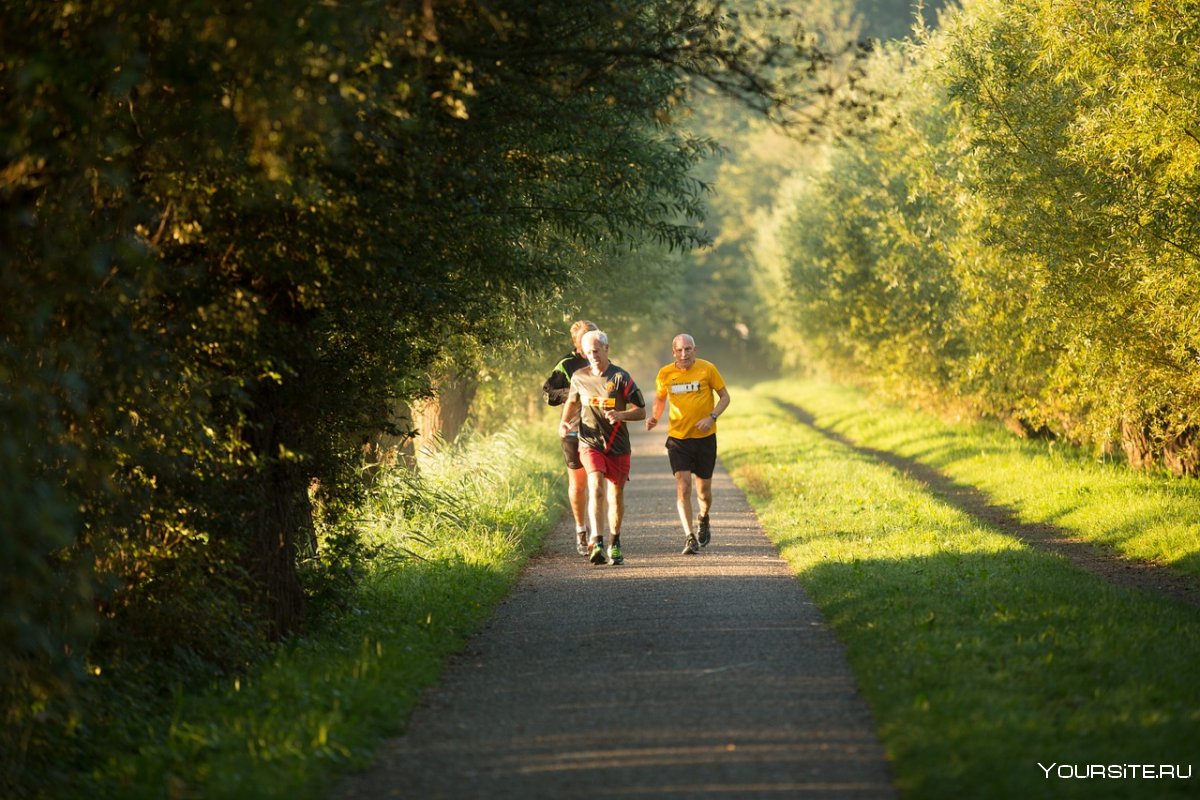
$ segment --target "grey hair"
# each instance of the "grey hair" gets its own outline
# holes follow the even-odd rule
[[[600,345],[609,346],[609,340],[607,335],[604,331],[597,329],[586,332],[581,338],[581,345],[584,345],[585,341],[590,338],[597,339]]]

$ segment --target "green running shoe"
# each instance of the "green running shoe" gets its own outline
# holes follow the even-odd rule
[[[619,565],[623,563],[623,556],[619,544],[615,543],[609,547],[608,557],[611,564],[615,565]]]
[[[589,559],[593,565],[602,565],[607,563],[605,552],[602,542],[598,541],[592,545],[591,553]]]

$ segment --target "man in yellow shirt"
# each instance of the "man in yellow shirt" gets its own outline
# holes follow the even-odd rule
[[[687,334],[679,334],[672,341],[673,363],[664,366],[657,374],[655,403],[646,423],[647,430],[654,430],[670,398],[670,416],[666,446],[677,489],[677,508],[686,538],[683,554],[696,554],[709,543],[711,535],[709,516],[712,500],[711,483],[717,454],[716,421],[730,403],[729,392],[717,368],[710,362],[697,358],[694,338]],[[693,483],[699,504],[698,524],[693,524]]]

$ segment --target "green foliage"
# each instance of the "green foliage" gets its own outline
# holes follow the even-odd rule
[[[789,302],[787,282],[780,273],[780,258],[768,259],[747,270],[758,248],[803,246],[772,238],[772,206],[781,213],[798,175],[811,175],[827,159],[826,142],[865,136],[879,115],[891,122],[897,114],[889,103],[899,83],[869,78],[863,68],[876,44],[870,40],[902,38],[913,27],[916,5],[905,0],[797,0],[784,5],[823,56],[810,64],[802,79],[814,88],[781,126],[719,96],[703,96],[685,120],[689,128],[720,143],[722,154],[703,163],[701,175],[714,189],[706,222],[714,237],[713,247],[685,254],[687,286],[698,287],[679,296],[669,312],[677,321],[671,330],[692,330],[708,354],[724,363],[756,364],[759,370],[781,363],[795,365],[806,345],[797,341],[792,321],[800,311]],[[923,16],[930,20],[942,3],[924,3]]]
[[[365,554],[336,530],[367,489],[361,466],[364,441],[394,427],[393,408],[429,392],[444,366],[521,344],[547,319],[559,320],[598,275],[633,292],[657,277],[640,258],[697,245],[705,186],[688,174],[712,145],[671,125],[694,83],[711,85],[775,115],[787,113],[790,92],[775,76],[805,51],[805,42],[759,32],[719,2],[505,2],[487,5],[286,1],[264,8],[183,0],[51,4],[12,0],[0,4],[0,402],[0,465],[10,477],[0,494],[5,572],[0,619],[3,634],[4,780],[40,755],[72,718],[71,678],[111,669],[134,648],[150,659],[192,658],[229,670],[253,659],[263,641],[302,629],[310,602],[335,601]],[[173,636],[185,619],[193,637]]]
[[[769,305],[780,342],[803,335],[807,354],[874,377],[900,393],[974,408],[1012,421],[1023,430],[1058,435],[1108,454],[1121,446],[1135,466],[1160,463],[1179,473],[1194,474],[1200,464],[1195,384],[1200,375],[1194,324],[1197,303],[1195,210],[1185,201],[1196,179],[1194,53],[1182,43],[1195,33],[1197,18],[1191,6],[1108,3],[1087,7],[1030,1],[1014,3],[975,2],[945,16],[940,32],[927,31],[870,62],[865,86],[901,88],[864,136],[848,137],[785,184],[757,254],[766,288],[790,295]]]
[[[668,307],[675,322],[667,336],[686,329],[695,335],[706,356],[725,364],[762,364],[776,359],[769,346],[773,324],[761,312],[777,295],[761,286],[754,271],[746,269],[765,207],[769,206],[778,187],[776,174],[782,165],[802,162],[833,127],[848,119],[859,120],[865,112],[861,65],[867,50],[849,3],[812,0],[785,4],[821,57],[811,62],[804,75],[798,78],[814,88],[782,125],[712,92],[701,96],[683,120],[690,129],[721,144],[721,153],[699,166],[704,180],[714,188],[706,223],[715,236],[712,247],[685,254],[686,284]]]
[[[892,383],[909,382],[915,387],[944,385],[964,346],[961,330],[953,325],[959,298],[945,241],[954,233],[956,222],[945,202],[938,166],[944,153],[946,123],[935,88],[907,70],[910,65],[902,51],[892,50],[877,53],[868,63],[864,88],[879,97],[903,81],[909,88],[902,96],[890,99],[885,112],[860,124],[857,134],[815,150],[782,186],[774,214],[761,233],[754,253],[760,274],[759,284],[778,347],[791,351],[790,363],[797,364],[796,355],[830,360],[887,378]]]
[[[1059,352],[1046,392],[1050,424],[1056,411],[1072,419],[1092,440],[1111,441],[1122,425],[1145,431],[1153,457],[1194,436],[1190,431],[1198,410],[1188,398],[1197,374],[1192,311],[1199,287],[1189,277],[1195,273],[1194,214],[1171,198],[1195,181],[1194,142],[1183,119],[1195,119],[1193,53],[1180,43],[1198,24],[1193,10],[1105,4],[1086,9],[1031,3],[980,12],[975,24],[956,26],[947,73],[951,93],[963,102],[969,142],[981,155],[975,189],[983,196],[1000,223],[995,239],[1012,258],[1027,262],[1046,294],[1033,303],[1033,317]]]
[[[600,273],[620,284],[641,272],[632,254],[644,247],[685,248],[705,240],[697,225],[705,186],[687,174],[711,145],[669,126],[693,79],[714,85],[772,111],[788,99],[755,60],[795,55],[780,39],[761,54],[743,41],[747,28],[720,5],[599,1],[571,5],[518,2],[428,7],[415,1],[351,6],[301,1],[260,7],[181,0],[47,4],[12,0],[0,6],[0,292],[0,465],[9,477],[1,495],[5,578],[0,618],[4,640],[5,779],[40,758],[72,719],[67,687],[82,674],[113,669],[134,650],[146,658],[193,658],[223,669],[244,665],[264,641],[301,628],[308,603],[341,597],[367,554],[337,530],[367,489],[360,463],[364,441],[392,426],[391,409],[428,391],[444,363],[527,336],[530,320],[552,319]]]
[[[338,775],[370,763],[381,737],[399,732],[422,689],[434,683],[444,662],[486,618],[493,604],[509,590],[523,563],[562,510],[565,499],[557,437],[526,425],[488,437],[469,437],[433,460],[422,477],[399,467],[379,472],[352,528],[372,558],[343,560],[367,573],[336,594],[343,607],[335,614],[315,614],[305,636],[291,638],[265,658],[232,675],[199,670],[167,672],[162,664],[98,676],[86,688],[93,710],[87,726],[60,740],[57,759],[27,796],[159,797],[176,794],[207,797],[324,797]]]

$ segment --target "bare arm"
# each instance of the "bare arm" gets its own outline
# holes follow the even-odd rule
[[[727,388],[723,387],[717,391],[718,397],[718,401],[710,415],[699,421],[695,427],[702,432],[706,432],[712,428],[715,423],[715,418],[720,416],[730,404],[730,396]]]
[[[646,419],[646,411],[644,407],[634,405],[623,411],[610,411],[606,414],[610,422],[623,421],[636,421]]]
[[[636,400],[631,401],[625,409],[620,411],[613,409],[606,411],[605,416],[610,423],[615,423],[619,421],[627,422],[641,420],[646,418],[646,413],[644,405],[637,405],[637,400],[642,400],[641,393],[635,393]]]
[[[722,387],[718,392],[718,401],[712,412],[714,416],[719,416],[729,407],[731,399],[727,387]]]
[[[563,413],[560,421],[559,430],[560,439],[566,437],[571,429],[571,422],[579,412],[581,404],[577,396],[564,404]]]
[[[652,413],[646,420],[646,429],[649,431],[655,428],[661,416],[664,412],[666,404],[666,397],[660,397],[656,396]]]

